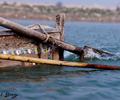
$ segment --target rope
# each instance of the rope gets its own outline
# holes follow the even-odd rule
[[[45,42],[45,44],[48,40],[50,36],[40,24],[37,24],[39,28],[42,32],[43,33],[46,35],[46,39],[42,42]]]
[[[47,42],[50,36],[49,34],[46,34],[46,39],[42,42]]]

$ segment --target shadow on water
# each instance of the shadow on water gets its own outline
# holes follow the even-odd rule
[[[100,70],[87,69],[87,70],[79,68],[69,68],[57,66],[56,68],[56,66],[46,65],[38,65],[40,66],[26,67],[22,67],[18,66],[14,68],[15,67],[8,68],[4,68],[0,69],[0,82],[22,82],[26,81],[24,82],[29,81],[36,82],[45,81],[50,77],[77,77],[84,76],[97,71],[102,71]]]

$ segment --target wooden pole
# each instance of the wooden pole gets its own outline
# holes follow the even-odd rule
[[[64,67],[62,66],[66,67],[70,67],[85,68],[92,68],[97,69],[112,70],[120,70],[120,66],[110,66],[106,65],[92,64],[83,63],[77,62],[72,62],[64,61],[52,60],[44,59],[29,57],[20,56],[12,55],[0,54],[0,59],[7,60],[20,61],[24,62],[28,62],[40,64],[56,65],[58,65],[55,67],[59,66]]]
[[[57,23],[56,27],[59,29],[60,33],[60,40],[63,41],[64,41],[64,28],[65,14],[63,13],[59,14],[56,16],[56,25]],[[59,56],[60,60],[64,60],[64,50],[60,48],[58,48]]]
[[[60,40],[63,41],[64,41],[64,26],[65,14],[58,14],[56,17],[56,23],[57,25],[56,26],[59,30],[61,33]]]
[[[50,36],[34,30],[30,29],[19,24],[17,24],[13,22],[8,20],[1,17],[0,18],[0,26],[2,26],[9,29],[13,30],[17,34],[29,37],[30,38],[38,40],[46,43],[53,44],[58,47],[62,48],[63,49],[79,55],[80,56],[83,52],[82,48],[74,46],[75,45],[71,45],[67,43],[65,43],[61,41]]]

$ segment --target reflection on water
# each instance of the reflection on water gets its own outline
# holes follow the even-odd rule
[[[86,75],[93,72],[100,71],[100,70],[87,69],[87,70],[75,68],[66,68],[57,66],[45,65],[37,65],[39,66],[35,66],[28,68],[20,67],[19,65],[17,68],[17,65],[14,69],[14,67],[10,68],[6,68],[0,69],[0,82],[12,82],[17,81],[21,82],[28,81],[36,82],[39,81],[37,82],[42,81],[46,81],[48,77],[74,77],[78,76],[78,77]]]

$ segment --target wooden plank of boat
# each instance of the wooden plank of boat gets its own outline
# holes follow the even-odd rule
[[[112,70],[120,70],[120,66],[113,66],[105,65],[95,64],[91,64],[79,62],[73,62],[63,61],[55,60],[43,59],[30,57],[20,56],[12,55],[0,54],[0,59],[5,60],[20,61],[24,62],[28,62],[40,64],[56,65],[58,65],[55,67],[59,66],[64,67],[62,66],[66,67],[70,67],[85,68],[92,68],[97,69]]]
[[[41,33],[41,29],[40,28],[44,29],[48,34],[55,33],[60,33],[60,31],[56,28],[51,27],[46,25],[34,24],[36,25],[31,25],[26,27],[29,28],[33,30],[40,31]],[[2,29],[4,30],[0,30],[0,36],[7,36],[5,35],[9,36],[17,34],[16,33],[9,29]]]

